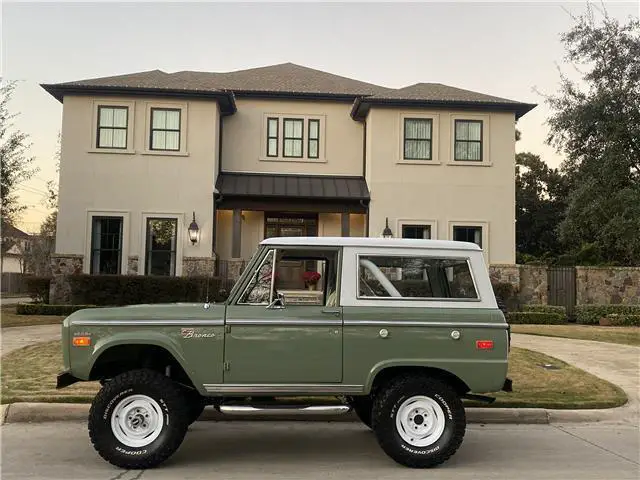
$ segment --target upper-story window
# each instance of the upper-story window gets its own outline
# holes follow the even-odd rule
[[[480,120],[455,120],[455,133],[454,160],[459,161],[475,161],[482,162],[483,158],[482,132],[484,123]]]
[[[279,122],[278,118],[269,117],[267,120],[267,156],[272,157],[278,157],[278,146],[279,126]]]
[[[300,162],[309,161],[320,162],[324,161],[325,153],[324,139],[325,131],[325,120],[323,116],[318,116],[294,114],[265,114],[263,120],[261,160],[271,160]]]
[[[432,160],[432,142],[433,120],[425,118],[404,118],[404,153],[403,155],[405,160]]]
[[[308,119],[308,146],[307,150],[309,159],[310,158],[318,159],[319,155],[319,145],[320,125],[320,121],[316,119]]]
[[[180,151],[181,115],[181,109],[151,108],[150,150]]]
[[[96,143],[96,148],[123,149],[127,149],[128,113],[128,107],[122,106],[98,106],[98,123]]]
[[[283,121],[283,156],[288,157],[303,158],[303,143],[304,119],[295,119],[285,118]]]

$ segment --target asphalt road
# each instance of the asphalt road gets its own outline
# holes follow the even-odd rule
[[[470,425],[460,451],[442,467],[430,470],[413,470],[394,464],[379,448],[371,431],[356,423],[294,422],[236,422],[198,422],[194,424],[178,452],[160,468],[144,471],[124,471],[107,464],[94,451],[89,441],[84,423],[5,424],[2,428],[2,479],[126,480],[221,479],[228,480],[251,479],[392,479],[396,480],[413,479],[536,479],[588,479],[607,480],[638,479],[640,475],[640,438],[637,426],[617,424],[571,425]]]

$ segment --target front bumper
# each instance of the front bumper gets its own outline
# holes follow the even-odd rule
[[[65,371],[58,374],[57,376],[56,389],[64,388],[73,384],[81,380],[75,377],[68,371]]]

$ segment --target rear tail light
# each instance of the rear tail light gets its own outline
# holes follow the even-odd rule
[[[476,348],[479,349],[484,350],[488,350],[493,349],[495,343],[491,340],[477,340],[476,343]]]

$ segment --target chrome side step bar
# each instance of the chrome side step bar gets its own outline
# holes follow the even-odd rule
[[[305,406],[304,407],[286,406],[279,406],[275,405],[271,406],[258,407],[245,405],[223,405],[219,405],[219,411],[224,414],[233,415],[294,415],[299,414],[303,415],[307,414],[314,415],[336,415],[348,413],[351,409],[348,405],[343,405]]]

